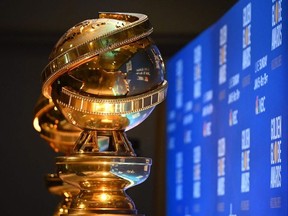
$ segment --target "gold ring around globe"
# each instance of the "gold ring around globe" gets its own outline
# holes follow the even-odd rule
[[[157,105],[162,102],[165,98],[168,84],[166,80],[164,80],[163,83],[153,90],[139,95],[122,98],[111,99],[99,98],[90,97],[81,95],[72,91],[65,87],[62,87],[62,90],[59,95],[55,97],[56,101],[63,106],[74,110],[79,111],[90,114],[102,115],[129,114],[127,113],[137,112],[148,109]]]

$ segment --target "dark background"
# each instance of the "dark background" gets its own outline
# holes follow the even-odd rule
[[[98,17],[98,13],[103,11],[144,13],[148,16],[154,28],[152,36],[159,48],[165,61],[224,14],[237,1],[233,0],[202,1],[190,0],[149,0],[145,1],[133,0],[105,0],[99,1],[53,0],[47,1],[39,0],[15,1],[1,0],[0,5],[0,45],[1,49],[0,72],[1,127],[0,132],[1,139],[0,143],[1,147],[0,157],[1,171],[0,185],[1,191],[0,214],[5,216],[24,215],[51,216],[58,202],[58,198],[47,191],[44,180],[45,174],[54,172],[55,157],[57,156],[45,141],[41,139],[32,126],[33,110],[41,89],[40,75],[42,70],[48,62],[48,56],[57,40],[71,27],[84,20]],[[149,118],[140,125],[128,132],[128,136],[135,146],[139,156],[149,157],[153,159],[153,164],[150,178],[144,183],[127,191],[135,202],[139,213],[143,213],[147,216],[165,216],[165,102],[155,108],[155,110]]]

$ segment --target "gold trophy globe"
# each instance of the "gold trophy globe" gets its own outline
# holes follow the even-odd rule
[[[52,100],[56,107],[63,115],[67,121],[82,131],[75,143],[72,154],[56,157],[56,165],[59,177],[66,183],[80,190],[78,194],[73,197],[67,213],[62,215],[84,215],[95,216],[99,215],[108,216],[116,215],[121,216],[141,216],[137,212],[134,202],[124,191],[129,188],[143,182],[148,178],[152,161],[150,158],[136,157],[132,145],[127,138],[125,132],[133,128],[146,119],[156,106],[166,98],[167,83],[164,79],[164,65],[160,52],[149,36],[153,30],[147,16],[142,14],[124,13],[100,13],[98,19],[85,20],[68,30],[58,41],[49,57],[49,62],[42,73],[43,83],[42,92],[45,97]]]

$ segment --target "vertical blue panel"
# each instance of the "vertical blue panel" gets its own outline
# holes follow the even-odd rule
[[[167,122],[167,216],[242,215],[271,215],[284,216],[288,215],[287,196],[287,130],[288,104],[286,100],[288,76],[287,54],[288,48],[287,41],[288,25],[287,2],[283,0],[271,0],[267,1],[253,0],[241,0],[231,10],[212,26],[191,42],[167,62],[169,88],[168,93]]]

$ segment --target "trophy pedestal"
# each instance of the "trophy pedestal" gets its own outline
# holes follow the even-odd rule
[[[110,216],[108,215],[131,216],[144,216],[138,214],[133,201],[125,192],[126,189],[139,184],[146,180],[149,176],[152,160],[148,158],[124,156],[97,156],[81,154],[75,154],[74,156],[58,157],[56,163],[59,175],[59,176],[63,181],[80,189],[80,193],[75,196],[72,201],[68,213],[70,215],[89,215],[93,216],[101,215]]]

